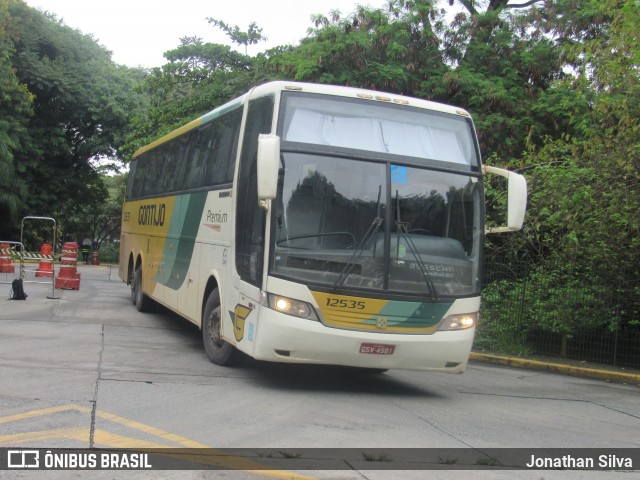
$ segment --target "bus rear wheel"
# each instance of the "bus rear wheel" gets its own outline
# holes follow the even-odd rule
[[[223,366],[232,366],[238,364],[241,358],[241,353],[232,345],[225,341],[222,337],[221,330],[222,314],[218,289],[216,288],[210,293],[205,305],[203,313],[202,327],[201,329],[205,351],[210,361],[215,364]]]
[[[128,283],[130,286],[130,298],[133,305],[137,304],[136,303],[136,292],[134,287],[135,283],[135,273],[132,267],[130,265],[128,274],[129,276]]]
[[[149,312],[152,308],[152,300],[148,296],[143,293],[142,282],[142,267],[138,266],[135,271],[133,280],[132,285],[132,298],[137,310],[140,312]]]

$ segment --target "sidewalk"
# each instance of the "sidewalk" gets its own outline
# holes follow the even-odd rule
[[[561,359],[552,359],[530,358],[507,356],[502,356],[493,354],[477,352],[471,352],[470,360],[476,362],[497,364],[511,367],[554,372],[569,375],[640,386],[640,372],[636,370],[626,370],[618,367],[596,364],[589,364],[577,361]]]

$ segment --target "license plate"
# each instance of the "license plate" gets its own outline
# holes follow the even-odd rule
[[[361,343],[359,352],[363,354],[389,355],[393,354],[395,350],[395,345],[386,344],[366,343]]]

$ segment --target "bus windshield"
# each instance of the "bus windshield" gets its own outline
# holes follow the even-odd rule
[[[481,233],[481,197],[478,179],[472,176],[434,171],[423,168],[344,158],[317,153],[284,152],[282,188],[275,203],[274,242],[270,273],[310,285],[384,291],[400,294],[443,296],[461,296],[479,293],[478,267]]]

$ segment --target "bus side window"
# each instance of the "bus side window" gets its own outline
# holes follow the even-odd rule
[[[158,176],[158,165],[156,151],[154,150],[146,153],[143,160],[144,181],[142,187],[141,196],[149,196],[154,194],[157,189],[156,187]]]
[[[234,176],[239,140],[239,136],[242,119],[242,115],[243,111],[241,109],[229,115],[229,121],[224,140],[223,141],[227,146],[229,153],[226,158],[227,160],[226,164],[221,164],[221,168],[224,173],[225,182],[232,182]]]
[[[236,268],[242,279],[257,286],[261,283],[262,277],[264,241],[265,211],[259,207],[257,195],[257,159],[258,137],[260,133],[271,133],[271,128],[274,104],[274,99],[271,95],[253,100],[249,104],[248,116],[244,133],[242,153],[240,163],[238,183],[237,208],[236,235]]]
[[[177,142],[175,153],[176,151],[176,162],[173,170],[167,172],[168,176],[172,178],[169,187],[170,191],[180,191],[185,189],[186,176],[188,175],[189,159],[193,150],[191,146],[195,138],[195,132],[190,132],[174,140]]]
[[[162,173],[158,183],[158,194],[166,192],[175,191],[175,183],[178,160],[179,147],[178,143],[174,140],[165,145],[162,149],[161,162],[158,170]]]
[[[203,186],[204,175],[207,164],[211,155],[211,150],[213,146],[213,125],[210,124],[196,131],[195,137],[194,146],[190,151],[189,159],[186,166],[184,189],[190,189],[197,188]]]
[[[207,163],[206,181],[206,185],[211,186],[233,182],[233,175],[237,150],[239,131],[242,118],[242,108],[223,116],[215,121],[215,149],[211,160]]]
[[[126,195],[126,199],[129,200],[137,197],[137,193],[135,189],[139,184],[139,178],[137,177],[137,173],[138,159],[136,158],[130,162],[129,172],[127,182]]]

